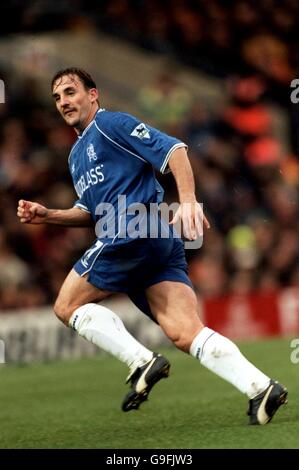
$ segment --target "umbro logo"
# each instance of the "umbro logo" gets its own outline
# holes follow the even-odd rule
[[[97,160],[97,156],[92,143],[90,143],[87,148],[87,154],[89,158],[90,163],[93,159],[95,161]]]
[[[75,331],[75,325],[78,319],[79,315],[77,314],[76,314],[72,321],[71,326]]]
[[[133,136],[137,137],[142,140],[146,138],[147,139],[151,138],[150,137],[150,132],[149,130],[144,123],[141,123],[132,131],[130,135]]]

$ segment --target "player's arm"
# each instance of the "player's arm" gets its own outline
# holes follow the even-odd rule
[[[21,223],[34,224],[51,224],[74,227],[87,227],[93,225],[92,219],[89,213],[76,207],[73,207],[69,209],[49,209],[38,203],[24,200],[20,200],[18,205],[17,214]]]
[[[186,149],[183,147],[179,147],[173,151],[168,163],[175,179],[179,196],[180,207],[173,219],[170,223],[174,224],[181,219],[183,226],[184,234],[189,240],[194,240],[203,233],[203,223],[208,229],[210,226],[209,222],[203,213],[201,205],[197,202],[195,192],[195,185],[193,173]]]

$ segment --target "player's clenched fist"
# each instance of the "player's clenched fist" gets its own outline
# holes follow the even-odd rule
[[[20,219],[20,223],[25,223],[38,224],[45,223],[48,212],[48,209],[40,204],[35,202],[20,200],[18,205],[17,214]]]

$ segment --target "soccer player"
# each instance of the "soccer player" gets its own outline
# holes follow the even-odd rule
[[[98,90],[92,77],[82,69],[68,68],[57,73],[52,80],[52,93],[57,109],[67,124],[75,129],[78,137],[69,154],[69,166],[78,198],[73,207],[67,210],[49,209],[36,202],[19,200],[18,215],[22,223],[37,224],[54,224],[70,226],[87,226],[94,225],[97,237],[93,245],[74,266],[64,281],[54,307],[55,313],[64,324],[71,327],[82,336],[127,364],[130,370],[127,381],[131,385],[121,407],[125,411],[136,409],[145,400],[154,384],[168,375],[170,364],[166,358],[149,350],[131,336],[115,312],[101,304],[102,300],[116,292],[127,293],[132,300],[159,325],[175,346],[199,360],[201,364],[232,384],[249,398],[250,424],[267,424],[279,407],[287,401],[287,389],[263,373],[247,360],[233,342],[202,324],[198,312],[197,299],[188,276],[183,242],[171,229],[165,237],[165,222],[156,214],[151,214],[150,206],[163,200],[163,190],[155,178],[154,169],[163,173],[167,170],[172,171],[178,190],[180,206],[171,223],[181,220],[186,238],[193,241],[202,235],[203,227],[209,228],[209,223],[195,197],[194,179],[184,143],[143,123],[131,115],[100,109]],[[142,205],[145,210],[138,221],[142,229],[141,234],[136,228],[134,207]],[[153,222],[157,230],[154,237],[150,228]]]

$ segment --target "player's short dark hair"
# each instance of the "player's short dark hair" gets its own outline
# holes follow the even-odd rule
[[[97,88],[95,81],[93,79],[90,74],[83,69],[75,67],[72,67],[60,70],[56,73],[52,79],[51,84],[51,89],[53,90],[54,83],[60,78],[61,78],[66,75],[74,75],[78,76],[78,77],[83,84],[86,89],[88,90],[92,88]]]

